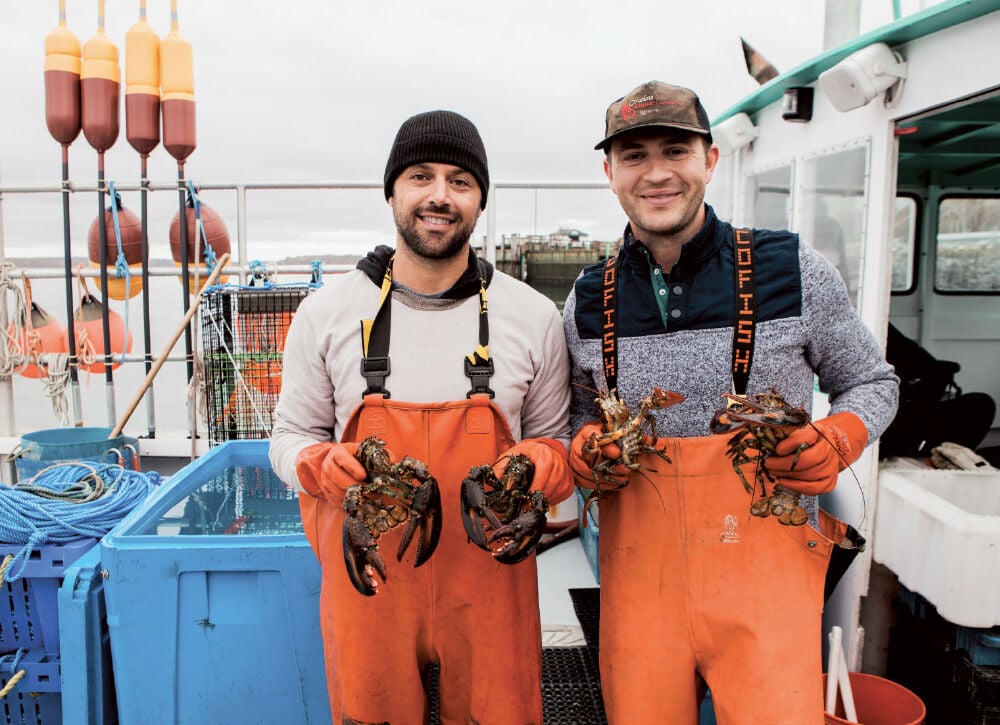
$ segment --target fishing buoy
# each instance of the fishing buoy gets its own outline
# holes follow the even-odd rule
[[[75,140],[81,129],[81,98],[80,94],[81,48],[79,40],[66,25],[65,0],[60,1],[59,26],[45,37],[45,87],[46,121],[49,132],[59,143],[67,146]]]
[[[160,118],[159,37],[146,20],[146,4],[144,0],[140,4],[140,20],[126,33],[125,46],[126,61],[125,66],[126,79],[125,100],[127,140],[138,153],[148,155],[160,143]]]
[[[101,301],[91,295],[81,272],[79,276],[81,301],[74,314],[77,348],[80,352],[81,368],[92,373],[103,373],[107,370],[104,362],[105,352],[103,329],[103,320],[105,309]],[[113,358],[109,369],[113,370],[121,366],[121,355],[131,352],[133,343],[132,334],[127,328],[124,318],[109,308],[106,312],[108,319],[111,345],[109,353]]]
[[[186,217],[187,258],[190,266],[199,265],[199,280],[196,288],[193,271],[188,274],[188,288],[191,293],[197,293],[212,270],[204,262],[206,248],[211,250],[210,257],[216,258],[231,252],[230,237],[225,223],[220,215],[208,205],[198,202],[197,216],[199,216],[204,235],[199,232],[196,216],[196,210],[190,197],[185,208]],[[180,213],[174,215],[169,230],[169,239],[172,255],[176,266],[181,266]],[[220,276],[218,284],[226,284],[228,276]]]
[[[31,299],[30,283],[25,276],[24,281],[26,307],[31,311],[19,326],[12,322],[8,329],[8,336],[16,341],[23,354],[32,361],[18,372],[25,377],[36,379],[46,377],[46,369],[36,364],[39,356],[49,353],[68,353],[67,331],[65,326],[46,312]]]
[[[100,153],[112,147],[119,136],[120,70],[118,49],[107,36],[104,29],[104,1],[100,1],[99,27],[95,35],[84,44],[81,77],[81,118],[83,132],[89,143]]]
[[[193,60],[193,52],[191,44],[179,34],[176,7],[176,0],[171,1],[171,31],[159,42],[159,59],[163,142],[167,152],[179,162],[184,162],[196,148],[196,129]]]
[[[106,228],[117,232],[107,234],[106,249],[106,263],[108,267],[108,281],[106,294],[113,299],[122,300],[136,296],[143,290],[141,274],[130,274],[127,286],[126,280],[117,278],[118,237],[120,237],[122,254],[130,269],[141,270],[142,241],[141,236],[141,221],[138,215],[123,207],[119,196],[115,194],[113,206],[108,206],[104,213]],[[99,224],[100,217],[96,217],[89,228],[88,237],[88,250],[91,267],[99,269],[101,263]],[[104,292],[98,278],[96,282],[98,289]],[[117,215],[117,231],[115,217]]]

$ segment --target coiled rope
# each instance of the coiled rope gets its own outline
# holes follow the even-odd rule
[[[17,554],[7,556],[0,566],[0,581],[15,581],[22,576],[35,547],[48,543],[63,543],[84,538],[101,538],[154,490],[161,478],[154,471],[147,474],[129,470],[119,465],[97,463],[73,462],[53,465],[40,471],[28,481],[20,482],[12,488],[0,487],[0,541],[25,545]]]
[[[8,292],[14,296],[14,304],[12,312],[14,323],[11,329],[12,334],[3,330],[4,344],[0,346],[0,380],[7,380],[26,366],[29,361],[27,356],[22,348],[20,340],[24,332],[24,323],[26,312],[25,300],[22,290],[15,284],[13,279],[16,266],[9,262],[4,262],[0,267],[0,304],[6,304],[5,296]]]

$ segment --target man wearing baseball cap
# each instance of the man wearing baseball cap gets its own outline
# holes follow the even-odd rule
[[[339,275],[303,301],[291,323],[284,352],[283,382],[270,444],[270,458],[278,476],[299,489],[305,533],[322,564],[321,621],[334,723],[422,723],[428,721],[430,701],[424,685],[429,665],[439,665],[440,723],[541,724],[541,642],[535,558],[507,535],[491,542],[496,558],[470,542],[461,513],[479,519],[479,509],[465,508],[459,491],[474,467],[502,472],[513,459],[531,464],[525,483],[555,504],[573,493],[567,461],[569,389],[567,348],[557,307],[545,297],[475,256],[468,241],[488,198],[489,176],[485,147],[474,124],[455,112],[436,110],[410,117],[399,128],[385,167],[384,191],[397,227],[396,247],[378,246],[351,273]],[[371,501],[358,501],[358,489],[370,472],[390,489],[394,479],[413,478],[413,486],[436,480],[440,503],[432,493],[414,495],[413,502],[383,497],[378,516]],[[369,436],[384,443],[387,458],[371,453]],[[397,465],[407,456],[420,462],[411,475]],[[509,542],[517,549],[512,555],[500,550]],[[416,545],[404,546],[411,532]]]
[[[578,486],[601,488],[599,553],[601,580],[600,667],[609,723],[695,723],[707,683],[719,723],[822,724],[821,623],[828,562],[849,528],[818,508],[816,496],[833,489],[839,476],[888,425],[896,408],[898,382],[872,335],[855,314],[840,275],[826,259],[789,231],[739,230],[719,218],[703,199],[719,158],[706,113],[695,92],[654,80],[631,91],[607,108],[604,138],[594,147],[605,152],[604,171],[628,219],[619,255],[583,270],[567,300],[563,317],[572,361],[571,463]],[[599,433],[591,389],[615,390],[634,413],[656,387],[681,393],[682,403],[654,411],[644,444],[662,452],[642,454],[631,470],[619,464],[610,479],[592,469],[601,458],[618,459],[620,446],[608,443],[594,455],[592,438]],[[718,411],[733,391],[754,401],[773,390],[786,401],[770,418],[788,427],[772,430],[777,443],[770,458],[755,461],[762,445],[749,433],[728,447],[744,420]],[[814,376],[831,401],[830,415],[803,426],[812,398]],[[749,459],[741,468],[746,487],[734,467],[733,452]]]

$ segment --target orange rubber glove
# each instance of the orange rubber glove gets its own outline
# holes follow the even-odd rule
[[[572,470],[575,484],[581,488],[594,489],[595,484],[592,466],[600,461],[602,457],[612,460],[621,457],[621,451],[617,444],[610,443],[602,447],[599,456],[588,455],[583,453],[583,446],[594,434],[598,435],[602,433],[601,425],[595,421],[583,425],[571,442],[569,454],[569,464]],[[622,465],[610,470],[613,475],[623,480],[627,478],[630,472],[626,467]]]
[[[368,475],[365,468],[355,456],[358,448],[358,443],[341,443],[325,442],[309,446],[301,451],[296,460],[296,473],[304,491],[313,497],[322,499],[335,506],[341,506],[347,488],[363,483]]]
[[[502,475],[507,462],[506,457],[515,454],[525,455],[531,460],[535,468],[531,489],[541,491],[550,505],[554,505],[570,497],[573,492],[573,482],[567,462],[566,448],[559,440],[548,438],[533,438],[520,441],[501,455],[494,467],[494,472],[498,478]]]
[[[765,464],[768,471],[780,479],[780,483],[790,489],[808,495],[817,495],[832,490],[837,482],[837,474],[859,458],[867,445],[868,433],[864,424],[858,416],[849,412],[840,412],[821,419],[794,432],[778,443],[775,449],[777,455],[769,457]],[[810,445],[799,453],[797,461],[795,451],[804,444]]]

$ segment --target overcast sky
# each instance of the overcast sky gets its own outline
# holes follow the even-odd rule
[[[319,0],[179,0],[180,33],[193,45],[198,144],[184,170],[195,182],[380,182],[390,143],[401,121],[415,113],[442,107],[460,112],[476,123],[485,139],[493,181],[604,181],[600,153],[591,149],[602,136],[606,105],[641,83],[654,78],[694,88],[713,119],[758,87],[746,71],[740,43],[741,35],[780,70],[790,70],[822,50],[824,3],[820,0],[591,1],[504,0],[500,2],[323,2]],[[59,23],[57,0],[0,1],[0,187],[60,184],[60,150],[46,129],[43,76],[44,38]],[[250,256],[277,258],[287,254],[359,252],[395,239],[391,216],[379,191],[358,191],[333,197],[310,192],[250,195]],[[497,234],[550,232],[561,226],[577,227],[597,239],[616,239],[625,222],[610,190],[571,194],[564,192],[501,192],[496,203]],[[50,249],[61,254],[62,230],[58,198],[5,194],[2,208],[7,255]],[[120,136],[106,156],[106,177],[121,184],[136,184],[140,160],[126,140],[123,110]],[[138,20],[138,1],[107,0],[107,32],[120,51],[123,70],[126,31]],[[68,0],[68,26],[83,43],[97,32],[97,0]],[[84,254],[87,228],[97,212],[97,194],[73,195],[74,252]],[[170,216],[177,208],[176,192],[155,192],[151,199],[151,241],[164,244]],[[97,173],[96,154],[81,133],[70,149],[70,177],[91,184]],[[160,146],[149,157],[153,181],[174,182],[177,162]],[[201,200],[221,211],[235,238],[235,194],[205,191]],[[148,22],[161,37],[170,30],[169,0],[148,0]],[[865,4],[861,30],[891,20],[891,1]],[[125,193],[125,205],[138,210],[138,194]],[[485,234],[485,215],[476,234]]]

